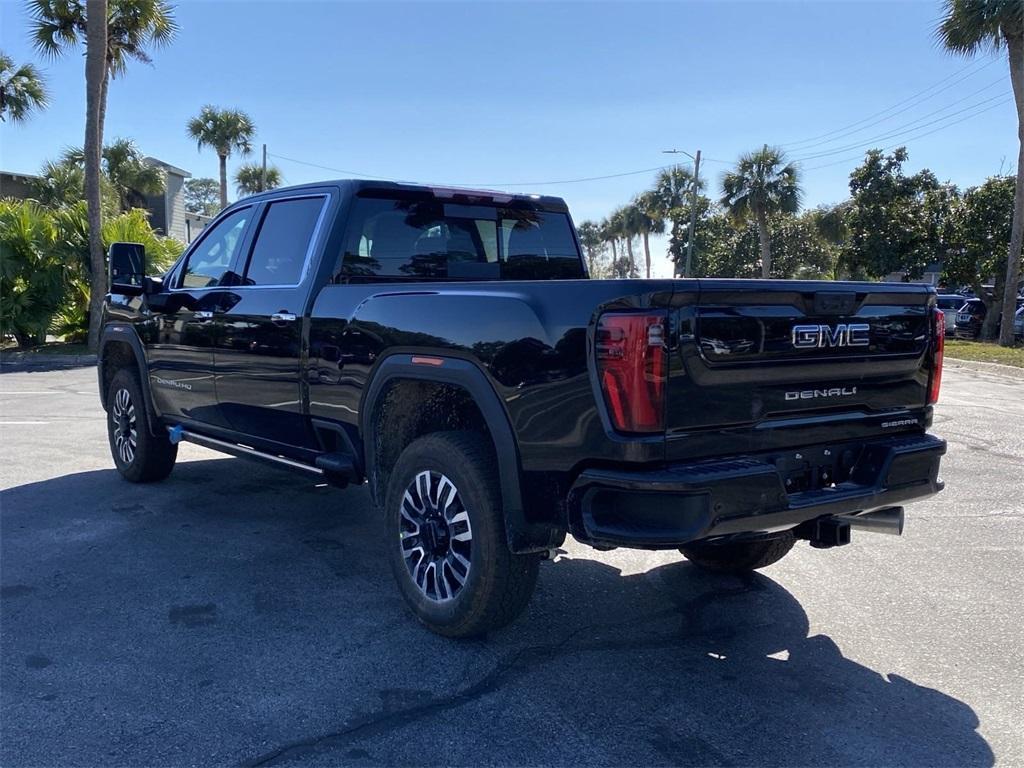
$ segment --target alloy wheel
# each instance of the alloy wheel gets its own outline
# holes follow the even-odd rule
[[[472,555],[472,532],[469,516],[456,485],[442,473],[425,470],[417,474],[403,494],[400,512],[400,546],[407,570],[420,592],[432,602],[446,602],[455,598],[463,589],[470,572]]]
[[[111,415],[114,427],[114,435],[115,449],[119,457],[124,464],[131,464],[135,457],[137,449],[137,422],[135,408],[129,391],[125,388],[121,388],[116,392]]]

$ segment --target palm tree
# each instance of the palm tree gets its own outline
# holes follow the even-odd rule
[[[659,234],[665,231],[665,221],[660,198],[655,191],[647,191],[638,196],[634,201],[631,207],[634,212],[635,223],[642,238],[645,256],[646,272],[647,279],[651,278],[651,259],[649,241],[650,234]]]
[[[798,212],[801,195],[796,166],[786,161],[785,155],[781,149],[765,145],[762,150],[745,154],[740,157],[734,170],[726,174],[723,180],[723,196],[720,202],[736,224],[756,220],[760,242],[762,277],[766,279],[770,277],[771,265],[770,239],[768,217],[777,213],[794,213]]]
[[[608,219],[613,233],[624,241],[627,257],[627,262],[625,271],[628,278],[636,275],[636,264],[632,244],[632,239],[638,232],[637,216],[630,206],[622,206],[614,211]]]
[[[244,156],[252,152],[252,139],[256,130],[251,118],[241,110],[222,110],[207,104],[201,110],[199,115],[191,119],[188,124],[188,132],[190,137],[196,140],[199,149],[208,146],[215,150],[219,159],[221,208],[227,207],[227,159],[235,149]]]
[[[102,153],[104,176],[116,192],[119,212],[126,212],[134,207],[145,207],[145,196],[162,194],[166,185],[166,174],[159,166],[146,161],[145,157],[131,139],[116,139],[113,143],[104,147]],[[84,160],[84,153],[76,148],[64,152],[63,163],[70,164],[81,164]]]
[[[612,250],[611,277],[620,277],[619,270],[619,263],[616,240],[618,236],[615,223],[611,217],[606,217],[599,225],[602,240],[610,244]]]
[[[6,121],[8,117],[14,122],[24,122],[31,111],[45,108],[49,102],[43,80],[37,68],[29,63],[16,66],[12,58],[0,51],[0,121]]]
[[[277,188],[281,185],[283,178],[280,170],[273,165],[266,168],[265,184],[262,166],[257,164],[244,164],[237,169],[234,179],[238,196],[242,197]]]
[[[86,49],[86,65],[85,189],[90,230],[90,310],[89,347],[97,348],[103,296],[106,292],[106,271],[101,234],[102,224],[100,166],[109,78],[123,75],[130,60],[152,63],[147,48],[163,46],[172,39],[177,28],[171,8],[165,0],[29,0],[29,13],[32,19],[32,35],[36,49],[49,56],[56,57],[84,43]]]
[[[662,170],[658,175],[651,193],[657,202],[662,218],[671,222],[670,250],[671,258],[675,263],[674,274],[682,274],[684,264],[682,250],[684,245],[688,240],[688,236],[684,239],[684,232],[688,232],[690,212],[694,197],[694,176],[689,167],[677,165]],[[697,183],[696,190],[698,194],[705,188],[705,182],[702,177]]]
[[[1002,304],[1000,340],[1001,346],[1012,346],[1014,341],[1013,321],[1020,274],[1022,245],[1024,245],[1024,5],[1018,0],[944,0],[945,14],[937,30],[939,38],[948,51],[965,56],[973,56],[985,49],[997,51],[1005,46],[1009,60],[1010,80],[1017,110],[1019,151],[1017,164],[1012,226]]]

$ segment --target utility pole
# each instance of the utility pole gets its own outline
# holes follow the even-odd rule
[[[260,192],[266,191],[267,183],[267,146],[264,142],[262,145],[262,162]]]
[[[698,149],[695,156],[693,186],[691,198],[691,213],[690,217],[685,272],[686,277],[692,277],[692,253],[694,241],[697,210],[697,201],[699,181],[699,172],[701,155],[701,151]]]
[[[691,197],[691,208],[685,266],[683,277],[690,277],[692,273],[692,253],[695,234],[695,229],[697,210],[697,200],[699,185],[699,174],[701,154],[701,150],[697,150],[695,156],[681,150],[674,149],[672,150],[664,150],[663,153],[670,154],[683,154],[694,160],[694,170]],[[674,175],[670,178],[674,193]]]

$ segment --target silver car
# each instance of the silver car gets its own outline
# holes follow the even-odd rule
[[[944,313],[944,318],[946,335],[952,335],[955,330],[956,315],[958,311],[967,301],[965,297],[958,294],[940,294],[937,298],[937,307]]]
[[[1024,338],[1024,305],[1023,307],[1018,308],[1015,314],[1014,325],[1014,336],[1018,339]]]

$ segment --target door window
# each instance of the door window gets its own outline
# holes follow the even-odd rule
[[[232,284],[234,275],[230,271],[240,247],[249,221],[252,209],[248,207],[233,212],[215,224],[212,230],[206,234],[189,256],[182,276],[181,287],[188,288],[204,288]]]
[[[268,205],[255,239],[243,284],[261,286],[294,286],[301,282],[310,244],[324,203],[324,197],[312,197],[273,202]]]

